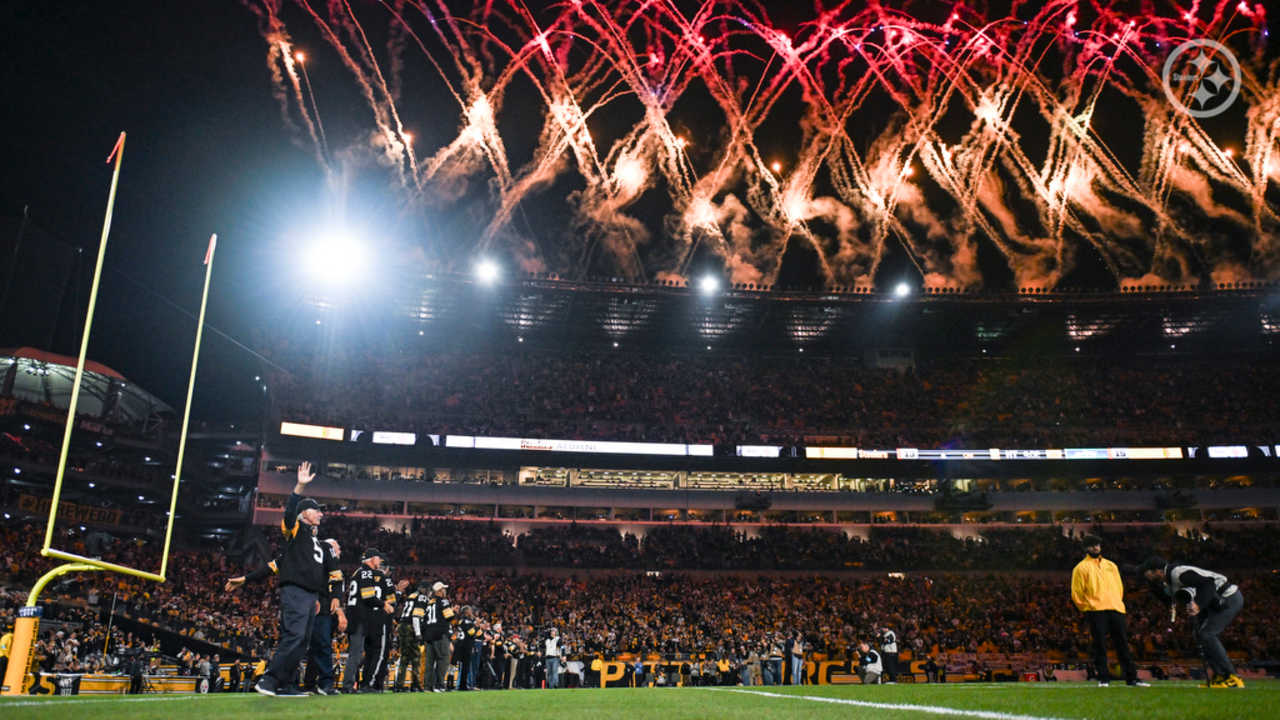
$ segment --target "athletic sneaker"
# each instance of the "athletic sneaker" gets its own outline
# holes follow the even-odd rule
[[[1128,682],[1127,685],[1133,687],[1151,687],[1150,683],[1138,680],[1139,681]]]
[[[299,690],[294,687],[287,687],[276,690],[275,695],[277,697],[306,697],[310,695],[310,693]]]
[[[338,690],[334,688],[316,687],[316,693],[323,696],[330,696],[339,694]]]
[[[1110,685],[1109,681],[1099,681],[1098,683],[1098,687],[1109,687]]]
[[[1240,678],[1235,674],[1231,674],[1225,679],[1224,684],[1232,688],[1244,688],[1245,686],[1241,678]]]
[[[277,696],[277,689],[270,685],[264,677],[258,681],[254,686],[254,689],[257,693],[268,696]]]

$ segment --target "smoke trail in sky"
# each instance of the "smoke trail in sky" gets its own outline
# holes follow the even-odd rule
[[[1060,0],[1014,3],[1007,17],[990,17],[962,3],[819,3],[805,21],[773,22],[763,4],[749,1],[571,0],[548,6],[511,1],[382,0],[380,9],[355,11],[348,0],[294,0],[286,6],[335,53],[367,105],[369,132],[346,139],[370,151],[345,157],[377,158],[407,202],[441,214],[484,207],[471,232],[437,255],[460,265],[476,253],[502,250],[520,266],[573,276],[602,270],[634,280],[685,277],[701,262],[720,264],[733,282],[773,284],[791,255],[814,255],[818,281],[834,285],[870,284],[889,252],[904,252],[930,288],[983,285],[980,248],[1001,255],[1017,286],[1055,286],[1088,256],[1117,283],[1146,277],[1179,284],[1214,277],[1275,278],[1280,272],[1280,60],[1267,54],[1268,17],[1261,3],[1159,4],[1136,16],[1116,5]],[[1203,82],[1166,87],[1162,67],[1184,40],[1222,39],[1239,59],[1238,93],[1246,132],[1232,143],[1211,136],[1199,119],[1175,109],[1171,97],[1187,104]],[[244,0],[260,19],[273,84],[287,124],[320,145],[293,66],[283,0]],[[422,96],[406,71],[419,60],[447,89]],[[452,139],[415,151],[412,125]],[[1202,75],[1224,92],[1230,83],[1210,72],[1206,53]]]

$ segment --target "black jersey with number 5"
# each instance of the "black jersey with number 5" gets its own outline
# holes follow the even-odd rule
[[[326,553],[317,535],[317,527],[300,522],[297,507],[302,497],[295,493],[288,497],[281,525],[285,543],[278,560],[278,576],[281,585],[293,584],[311,592],[319,592],[325,587],[327,579],[325,564]]]

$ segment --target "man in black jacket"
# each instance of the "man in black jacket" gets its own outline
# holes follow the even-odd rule
[[[266,671],[254,688],[258,693],[271,696],[288,696],[303,695],[295,687],[285,685],[295,674],[306,651],[312,623],[318,608],[319,594],[326,584],[325,553],[317,533],[323,514],[320,506],[314,499],[301,497],[306,487],[315,477],[309,462],[302,462],[297,472],[297,482],[286,503],[281,524],[284,542],[279,559],[272,562],[272,569],[278,574],[281,610],[280,641]],[[228,581],[228,589],[234,589],[233,581],[245,582],[245,577]]]
[[[1210,688],[1243,688],[1245,683],[1236,675],[1234,666],[1219,639],[1220,634],[1242,609],[1243,597],[1238,587],[1230,583],[1224,575],[1190,565],[1169,563],[1157,556],[1152,556],[1143,563],[1141,570],[1146,579],[1157,586],[1158,591],[1170,605],[1183,604],[1188,615],[1196,625],[1196,637],[1206,661],[1216,677],[1208,682]]]

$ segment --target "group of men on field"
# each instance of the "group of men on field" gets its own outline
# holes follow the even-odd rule
[[[270,662],[253,689],[262,694],[276,696],[306,695],[299,688],[299,669],[305,656],[307,671],[302,683],[322,695],[337,694],[332,650],[333,632],[348,632],[348,656],[343,670],[341,692],[381,692],[385,687],[394,621],[399,620],[400,669],[393,684],[397,689],[408,672],[411,686],[443,692],[451,657],[451,625],[457,613],[446,596],[447,585],[439,581],[428,587],[424,583],[407,596],[408,580],[395,583],[384,569],[384,555],[373,547],[362,552],[361,564],[345,582],[338,566],[342,548],[335,539],[319,539],[318,528],[324,512],[315,500],[301,496],[315,475],[306,461],[300,465],[294,490],[287,500],[282,519],[283,546],[278,557],[250,574],[229,579],[225,588],[229,593],[246,583],[274,574],[278,577],[281,608],[280,641]],[[421,654],[426,656],[426,683],[419,685],[418,668]]]
[[[306,683],[321,694],[333,694],[332,632],[349,632],[349,651],[343,675],[343,692],[378,692],[384,690],[393,620],[399,619],[398,638],[402,662],[392,687],[399,689],[407,678],[411,687],[443,692],[452,657],[451,628],[455,618],[461,622],[463,636],[459,688],[476,687],[477,664],[469,652],[481,631],[470,612],[461,618],[445,595],[447,584],[420,585],[406,597],[407,579],[395,585],[383,568],[382,552],[372,548],[363,552],[361,565],[345,583],[338,565],[342,550],[335,539],[320,540],[317,527],[324,514],[317,501],[301,496],[314,477],[308,462],[302,462],[282,517],[284,545],[278,557],[256,572],[227,580],[226,590],[231,592],[246,582],[277,574],[280,588],[281,622],[279,646],[254,689],[265,695],[298,695],[298,671],[304,656],[308,657]],[[1141,574],[1172,607],[1171,623],[1180,604],[1194,624],[1195,637],[1205,661],[1208,688],[1244,688],[1218,636],[1243,607],[1243,593],[1222,574],[1152,556],[1139,567]],[[1110,685],[1106,642],[1109,635],[1129,686],[1143,686],[1128,646],[1122,579],[1115,563],[1102,557],[1100,537],[1089,535],[1081,542],[1087,556],[1072,570],[1071,597],[1090,629],[1098,686]],[[883,673],[891,682],[896,672],[897,639],[888,628],[880,630],[881,654],[864,642],[858,647],[865,681],[877,682]],[[509,688],[519,674],[518,662],[530,653],[517,642],[503,646],[511,666],[498,674]],[[554,687],[560,651],[554,634],[546,651],[549,686]],[[425,656],[425,677],[415,682],[421,651]]]

